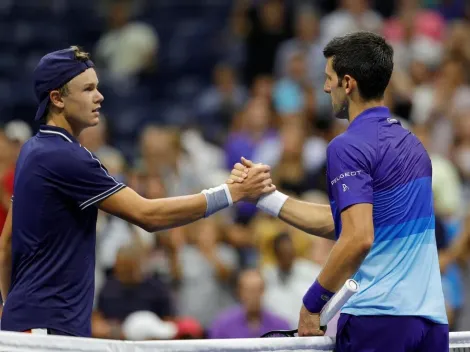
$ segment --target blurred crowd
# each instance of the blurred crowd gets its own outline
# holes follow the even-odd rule
[[[452,330],[470,330],[470,326],[461,326],[459,318],[465,303],[463,281],[467,251],[454,252],[455,243],[468,235],[468,207],[470,196],[470,2],[466,0],[198,0],[120,0],[82,1],[62,0],[5,0],[0,16],[42,11],[62,21],[67,38],[49,32],[48,44],[10,49],[32,59],[59,48],[48,46],[80,44],[91,53],[97,67],[105,100],[100,125],[82,132],[81,143],[98,156],[110,173],[148,199],[196,193],[225,181],[231,169],[241,156],[271,165],[273,180],[279,190],[307,201],[328,203],[324,155],[329,142],[347,128],[347,123],[332,117],[330,97],[323,92],[325,60],[321,50],[331,38],[361,29],[381,33],[395,48],[395,68],[385,99],[392,114],[424,143],[432,159],[436,218],[436,239],[441,257],[443,286]],[[334,243],[311,236],[257,211],[253,204],[241,203],[215,216],[177,229],[152,234],[100,211],[97,228],[96,281],[93,334],[97,338],[125,339],[256,338],[268,330],[296,328],[303,295],[319,273]],[[13,189],[14,163],[20,147],[38,128],[32,123],[35,107],[29,96],[14,102],[0,98],[3,126],[0,136],[0,217],[3,222]],[[9,63],[7,53],[0,60],[0,94],[15,93],[3,67]],[[25,63],[21,81],[23,90],[32,86]],[[70,10],[77,20],[67,27]],[[332,323],[328,333],[336,331]]]

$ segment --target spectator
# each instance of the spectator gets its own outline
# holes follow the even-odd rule
[[[96,45],[95,50],[95,55],[98,66],[104,69],[103,74],[110,77],[115,83],[120,82],[121,84],[130,79],[135,78],[139,75],[149,71],[155,66],[158,46],[158,38],[154,29],[149,25],[143,22],[131,20],[131,8],[132,2],[127,0],[118,0],[111,3],[108,13],[109,31],[103,34]]]
[[[9,122],[5,126],[5,134],[6,140],[3,141],[8,145],[1,147],[3,155],[0,158],[4,160],[2,167],[6,167],[3,171],[2,169],[0,191],[1,199],[0,222],[2,229],[6,218],[7,213],[11,203],[11,198],[13,194],[15,169],[16,165],[16,160],[24,143],[32,136],[32,130],[28,124],[19,120],[14,120]]]
[[[215,144],[221,146],[226,139],[234,114],[241,110],[247,98],[247,93],[243,86],[238,83],[233,68],[224,64],[220,64],[215,67],[213,74],[214,78],[213,85],[204,92],[198,100],[197,107],[197,114],[202,125],[205,128],[204,135],[206,139]]]
[[[273,180],[277,187],[299,196],[304,192],[316,187],[311,176],[319,172],[325,162],[326,148],[327,143],[323,139],[316,136],[308,137],[308,126],[302,115],[298,116],[292,116],[282,122],[279,135],[265,140],[259,144],[253,156],[253,160],[270,165],[272,169]]]
[[[321,271],[321,266],[305,259],[296,257],[293,242],[288,233],[280,233],[272,243],[276,259],[276,264],[267,266],[262,271],[266,287],[264,299],[265,307],[271,312],[277,314],[288,321],[291,329],[297,328],[300,310],[302,306],[302,300],[305,293],[314,281]]]
[[[307,70],[306,69],[306,61],[305,54],[298,52],[290,55],[287,67],[287,73],[275,86],[273,94],[274,94],[274,104],[277,111],[281,116],[298,113],[302,112],[306,107],[305,92],[311,88]]]
[[[214,339],[237,338],[254,338],[259,337],[263,334],[273,330],[289,329],[289,323],[285,320],[272,313],[262,306],[262,299],[264,292],[264,284],[262,276],[258,271],[252,270],[248,270],[241,273],[238,280],[237,288],[240,304],[225,311],[221,312],[213,322],[209,331],[209,338]],[[286,302],[276,302],[283,305]]]
[[[204,176],[194,172],[199,169],[194,165],[190,156],[184,149],[181,142],[181,134],[178,129],[169,127],[161,127],[154,125],[150,125],[145,127],[141,135],[140,147],[141,153],[141,158],[137,161],[136,166],[142,173],[160,177],[166,190],[168,196],[177,196],[199,192],[205,182],[200,178]]]
[[[257,98],[249,101],[243,112],[239,117],[239,120],[235,122],[238,126],[229,136],[225,145],[226,157],[226,165],[227,169],[231,169],[234,164],[240,160],[241,156],[247,157],[251,157],[259,144],[263,141],[277,134],[272,127],[272,113],[267,101],[261,98]]]
[[[99,295],[98,303],[95,315],[99,315],[112,327],[109,332],[112,335],[107,337],[121,338],[122,334],[122,324],[130,314],[140,311],[147,311],[152,312],[163,320],[174,316],[174,305],[170,294],[170,290],[160,277],[155,275],[151,276],[147,276],[142,268],[145,266],[145,256],[142,255],[142,249],[138,244],[134,243],[120,249],[117,256],[116,262],[112,276],[107,279],[102,290]]]
[[[285,2],[278,0],[269,0],[261,2],[255,2],[247,13],[247,21],[250,29],[246,38],[246,53],[245,82],[251,86],[255,77],[261,74],[274,75],[275,56],[280,44],[290,36],[290,26],[288,10]]]
[[[339,0],[339,8],[321,19],[321,42],[323,45],[334,37],[344,35],[348,33],[360,30],[365,30],[379,33],[382,29],[382,20],[381,16],[370,8],[368,0]]]
[[[230,288],[231,279],[237,268],[237,259],[235,250],[220,241],[221,231],[214,219],[206,219],[197,223],[172,231],[168,256],[170,274],[176,286],[178,314],[196,318],[206,328],[220,310],[224,309],[233,303],[233,299]]]

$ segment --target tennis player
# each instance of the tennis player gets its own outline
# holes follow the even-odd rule
[[[325,304],[348,278],[352,278],[359,282],[360,289],[344,306],[338,322],[336,351],[370,351],[383,352],[428,351],[441,352],[449,350],[448,328],[434,232],[435,226],[433,204],[431,160],[420,141],[392,117],[383,100],[393,69],[393,50],[382,37],[368,32],[358,32],[333,39],[323,50],[327,60],[324,90],[331,96],[334,113],[339,118],[349,120],[349,127],[345,132],[331,141],[327,149],[327,170],[328,190],[331,207],[302,202],[286,196],[278,191],[261,197],[257,204],[259,208],[309,233],[337,240],[323,270],[304,297],[299,322],[299,335],[322,335],[319,325],[319,313]],[[228,183],[244,181],[243,173],[255,164],[243,158],[235,167]]]
[[[98,209],[120,217],[151,232],[186,224],[208,216],[240,200],[273,190],[267,165],[250,170],[247,185],[223,185],[188,196],[153,200],[145,199],[110,176],[106,169],[95,156],[78,143],[77,137],[83,129],[97,125],[99,121],[99,111],[103,98],[98,89],[98,79],[89,56],[75,47],[47,54],[41,59],[34,72],[35,93],[40,103],[35,119],[45,121],[38,133],[23,146],[17,162],[12,203],[1,238],[0,255],[0,276],[1,292],[5,303],[2,320],[2,330],[48,334],[91,336],[91,317],[94,292],[95,242],[97,213]]]

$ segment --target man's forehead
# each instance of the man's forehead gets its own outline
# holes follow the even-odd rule
[[[325,72],[330,75],[334,73],[333,66],[332,64],[333,58],[328,58],[325,66]]]
[[[98,84],[98,78],[96,72],[93,68],[89,68],[83,72],[72,79],[69,83],[72,85],[79,85],[94,84]]]

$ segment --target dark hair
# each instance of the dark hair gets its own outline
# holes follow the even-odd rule
[[[341,80],[345,75],[349,75],[357,81],[359,92],[362,98],[366,100],[373,100],[382,98],[389,82],[393,69],[393,48],[388,44],[384,38],[376,34],[369,32],[361,31],[332,39],[326,46],[323,51],[325,58],[332,58],[332,63],[333,69]]]

